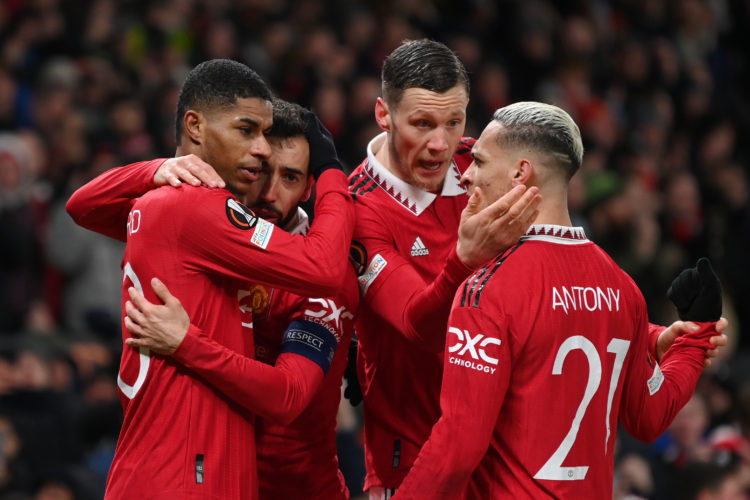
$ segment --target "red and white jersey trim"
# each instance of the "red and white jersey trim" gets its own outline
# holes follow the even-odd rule
[[[297,222],[295,226],[288,231],[291,235],[298,234],[306,235],[309,229],[310,224],[308,215],[301,207],[297,207]]]
[[[545,241],[554,243],[572,245],[588,243],[589,241],[582,227],[575,227],[550,224],[542,224],[531,226],[524,236],[520,237],[522,241]]]

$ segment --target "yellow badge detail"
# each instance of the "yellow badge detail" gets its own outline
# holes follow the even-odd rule
[[[265,312],[268,306],[269,300],[269,294],[266,288],[262,285],[255,285],[250,288],[249,294],[250,304],[254,315],[259,315]]]

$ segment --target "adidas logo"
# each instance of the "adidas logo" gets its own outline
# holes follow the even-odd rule
[[[415,257],[420,256],[424,256],[429,255],[429,251],[424,245],[420,237],[418,235],[411,248],[411,256]]]

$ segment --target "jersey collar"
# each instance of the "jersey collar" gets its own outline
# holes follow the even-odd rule
[[[309,218],[307,214],[301,207],[297,207],[297,213],[296,220],[297,222],[293,228],[288,231],[291,235],[298,234],[306,235],[308,231],[309,227]]]
[[[589,242],[582,227],[565,226],[549,224],[541,224],[531,226],[524,236],[521,237],[521,241],[545,241],[562,244],[580,244]]]
[[[385,147],[386,131],[371,140],[367,147],[367,159],[363,167],[368,176],[395,200],[416,215],[420,215],[438,196],[435,194],[411,185],[397,177],[378,161],[373,151],[375,146]],[[461,195],[467,193],[460,181],[461,173],[453,160],[445,178],[440,196],[448,197]]]

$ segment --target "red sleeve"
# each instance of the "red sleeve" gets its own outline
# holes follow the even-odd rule
[[[667,328],[660,325],[649,323],[648,328],[649,343],[648,348],[649,355],[655,360],[660,361],[657,356],[656,351],[657,342],[660,334]]]
[[[85,228],[122,241],[126,241],[128,215],[132,206],[134,199],[155,188],[153,181],[154,174],[166,159],[157,159],[151,161],[134,163],[123,167],[114,168],[98,176],[74,192],[66,205],[66,209],[76,223]]]
[[[408,339],[418,343],[428,350],[438,352],[443,348],[445,340],[444,334],[451,306],[456,289],[471,273],[472,269],[463,264],[453,249],[437,277],[431,282],[426,282],[414,268],[395,249],[388,229],[377,218],[372,217],[370,207],[363,207],[357,213],[355,240],[364,246],[366,254],[370,260],[366,264],[367,268],[360,277],[360,289],[368,308],[374,311]],[[378,265],[385,267],[378,271]]]
[[[173,359],[196,373],[211,385],[231,399],[250,411],[285,425],[291,422],[308,406],[319,389],[324,377],[320,365],[308,357],[292,352],[281,352],[273,366],[242,356],[211,339],[195,326],[191,325],[185,338],[173,355]],[[353,330],[354,311],[357,305],[356,287],[352,284],[354,278],[349,269],[348,286],[343,286],[337,297],[321,299],[310,298],[301,302],[296,312],[290,314],[289,322],[297,319],[314,322],[326,328],[335,336],[339,343],[344,336],[344,332]]]
[[[650,339],[646,332],[652,333],[647,324],[645,309],[645,303],[641,300],[639,327],[645,334],[636,336],[637,344],[633,346],[633,356],[629,361],[629,366],[625,375],[620,412],[621,423],[629,434],[637,439],[649,442],[655,439],[665,431],[681,408],[685,405],[692,395],[703,368],[705,354],[705,350],[712,347],[709,340],[714,331],[715,323],[703,323],[697,333],[687,333],[678,338],[663,357],[661,363],[651,362],[647,350]]]
[[[196,271],[260,283],[290,291],[299,295],[324,297],[336,295],[342,284],[349,266],[348,257],[354,216],[351,198],[348,194],[346,178],[342,171],[328,170],[318,180],[318,199],[316,203],[316,216],[307,236],[292,235],[253,215],[225,190],[202,187],[183,186],[179,194],[167,191],[161,196],[158,189],[147,202],[136,205],[140,218],[159,217],[164,225],[173,224],[175,242],[169,242],[183,257],[185,266]],[[178,210],[190,215],[171,219],[164,216],[172,210]],[[154,211],[149,203],[160,201],[168,204],[153,204]],[[240,221],[237,216],[249,218]]]
[[[270,418],[284,425],[290,423],[306,408],[322,382],[324,373],[316,363],[302,356],[291,353],[282,353],[273,366],[243,356],[212,340],[196,327],[191,325],[187,334],[172,356],[179,363],[195,372],[208,383],[231,399],[245,408],[265,418]]]
[[[489,337],[496,337],[501,342],[493,349],[485,348],[485,353],[499,360],[496,370],[490,374],[451,363],[452,355],[456,350],[450,339],[446,344],[444,368],[440,401],[442,416],[433,427],[431,434],[406,478],[398,489],[394,499],[452,499],[459,498],[474,471],[486,453],[501,410],[510,379],[512,367],[506,332],[497,326],[505,320],[494,321],[479,308],[468,307],[453,310],[450,319],[450,327],[463,331],[482,332]],[[487,394],[494,395],[488,399]]]

